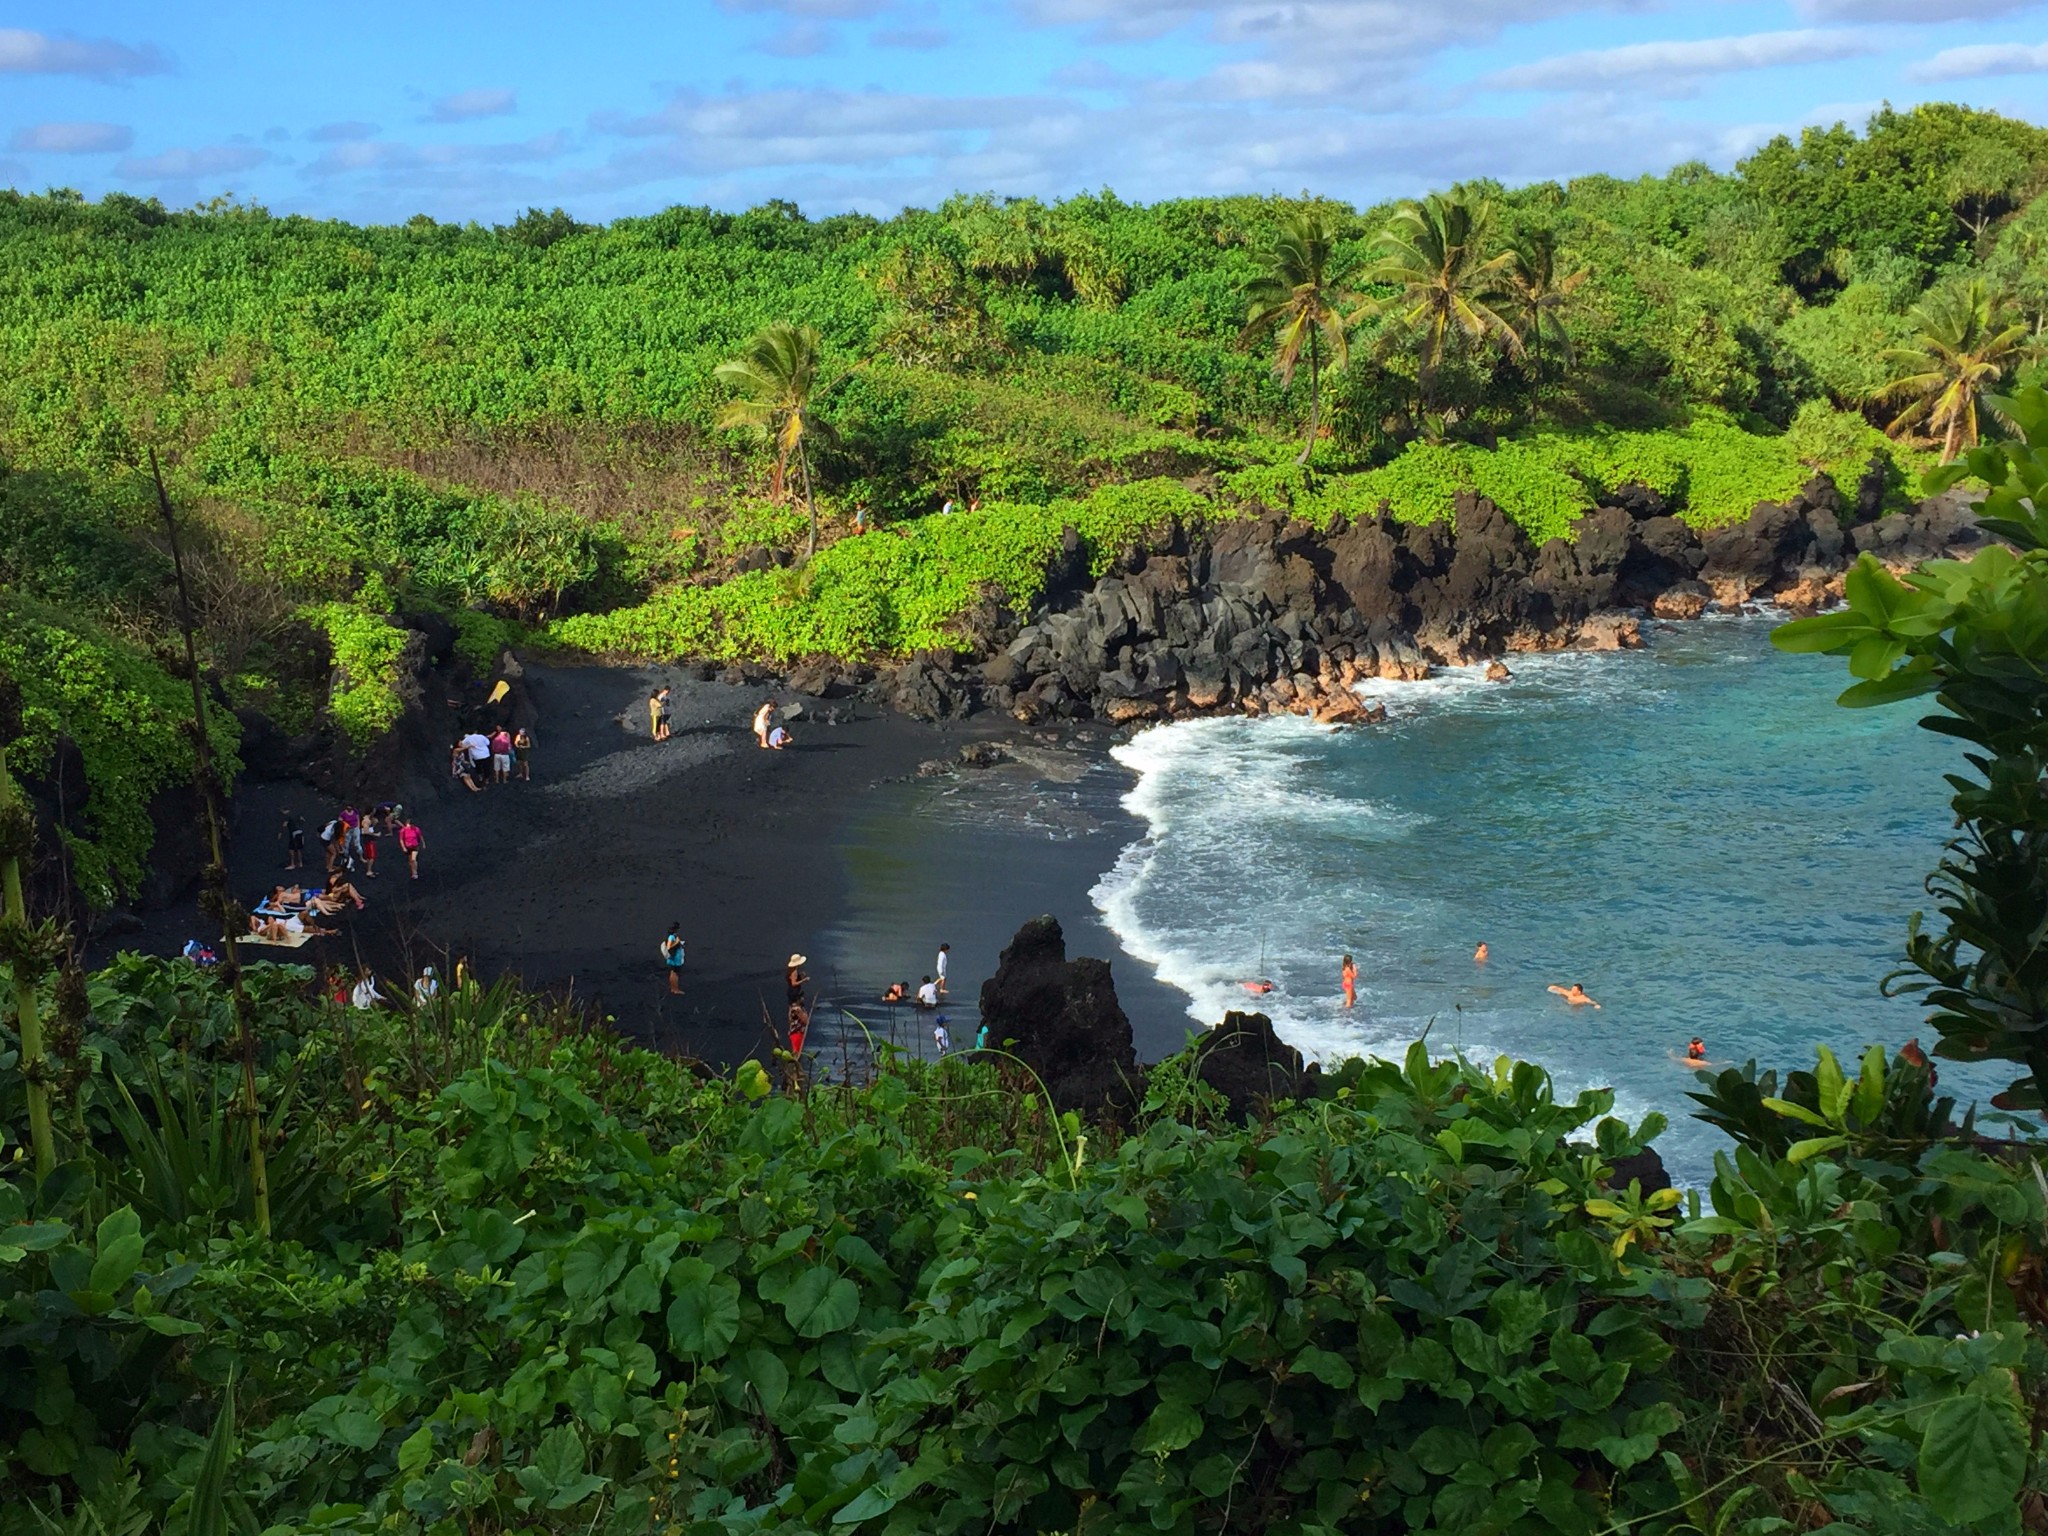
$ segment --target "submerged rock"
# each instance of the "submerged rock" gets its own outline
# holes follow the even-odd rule
[[[980,1013],[991,1043],[1004,1043],[1040,1075],[1057,1109],[1122,1118],[1136,1105],[1141,1078],[1130,1023],[1117,999],[1108,961],[1085,957],[1068,960],[1061,925],[1048,914],[1025,923],[1002,952],[996,972],[981,986]]]

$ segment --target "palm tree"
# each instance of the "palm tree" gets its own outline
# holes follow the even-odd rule
[[[1328,367],[1341,370],[1348,360],[1348,338],[1341,307],[1357,300],[1331,268],[1337,233],[1326,213],[1316,208],[1302,208],[1283,213],[1269,249],[1259,257],[1260,269],[1247,287],[1248,317],[1240,337],[1241,346],[1268,332],[1275,336],[1274,373],[1284,387],[1290,385],[1306,348],[1310,377],[1311,404],[1305,441],[1296,463],[1308,465],[1320,424],[1320,374],[1325,364],[1323,348],[1328,347]]]
[[[1523,349],[1532,362],[1531,415],[1539,418],[1545,344],[1550,344],[1562,368],[1571,367],[1574,347],[1562,313],[1575,291],[1587,281],[1591,269],[1583,268],[1560,277],[1557,272],[1555,236],[1549,231],[1539,229],[1514,248],[1507,274],[1506,305]]]
[[[784,494],[791,457],[795,458],[809,521],[806,561],[817,552],[818,521],[808,460],[808,445],[811,437],[826,438],[830,428],[813,414],[812,401],[820,365],[822,339],[816,327],[777,323],[764,327],[750,339],[740,357],[718,365],[713,374],[720,382],[740,391],[740,397],[726,404],[716,420],[719,428],[750,427],[768,432],[777,452],[771,480],[771,496],[779,500]]]
[[[1419,389],[1424,410],[1433,405],[1435,376],[1454,347],[1492,340],[1519,356],[1522,339],[1494,306],[1504,301],[1515,253],[1498,249],[1493,230],[1494,204],[1453,192],[1404,203],[1379,239],[1380,258],[1362,274],[1363,281],[1394,286],[1399,292],[1373,307],[1396,317],[1406,331],[1419,337]]]
[[[1943,439],[1943,463],[1952,461],[1960,450],[1978,443],[1977,402],[2018,360],[2028,331],[2024,324],[2001,325],[2000,301],[1980,278],[1930,292],[1908,315],[1917,330],[1911,344],[1888,350],[1884,357],[1900,371],[1876,396],[1879,400],[1908,402],[1887,429],[1896,435],[1922,422]]]

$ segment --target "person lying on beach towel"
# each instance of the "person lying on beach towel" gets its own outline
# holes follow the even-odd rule
[[[252,937],[268,942],[279,943],[292,943],[304,937],[331,936],[338,931],[309,924],[298,915],[266,918],[252,914],[250,918],[250,932]]]

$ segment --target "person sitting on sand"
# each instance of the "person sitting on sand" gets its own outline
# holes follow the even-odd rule
[[[770,750],[783,750],[793,745],[793,737],[782,725],[776,724],[769,733],[766,744]]]
[[[329,882],[323,894],[322,904],[331,904],[331,910],[338,910],[342,902],[351,900],[358,911],[366,907],[366,902],[360,893],[346,878],[338,876]]]
[[[921,1010],[933,1010],[939,1006],[939,997],[936,984],[930,975],[923,977],[916,995],[916,1006]]]
[[[459,742],[452,747],[450,768],[452,780],[462,784],[473,794],[481,791],[475,780],[470,758],[467,748]],[[330,859],[330,870],[334,865]]]
[[[337,930],[320,927],[307,923],[303,917],[295,914],[280,918],[264,918],[252,914],[249,920],[251,936],[273,942],[290,943],[302,936],[332,936]]]
[[[759,746],[765,750],[770,744],[770,733],[779,701],[771,697],[764,702],[754,714],[752,727]]]
[[[893,1004],[907,1000],[911,996],[907,982],[898,981],[891,984],[879,1000],[886,1004]]]
[[[1489,945],[1482,940],[1477,946],[1473,955],[1474,964],[1485,964],[1489,958]]]
[[[1600,1010],[1601,1005],[1586,994],[1581,984],[1573,983],[1569,988],[1556,984],[1551,984],[1547,989],[1550,993],[1561,996],[1569,1003],[1575,1006],[1588,1005]]]
[[[387,1001],[377,987],[375,977],[366,965],[359,969],[356,981],[350,993],[350,1004],[358,1010],[370,1010]]]

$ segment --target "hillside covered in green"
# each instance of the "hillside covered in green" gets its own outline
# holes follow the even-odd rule
[[[191,527],[204,660],[234,703],[263,709],[291,731],[324,721],[360,744],[392,723],[402,615],[438,610],[475,658],[521,633],[553,644],[646,656],[881,657],[954,642],[954,620],[989,588],[1028,604],[1069,523],[1088,540],[1098,568],[1121,543],[1177,518],[1186,523],[1288,507],[1318,521],[1373,512],[1426,522],[1464,488],[1489,495],[1539,539],[1561,534],[1597,498],[1643,484],[1700,527],[1740,518],[1821,471],[1853,494],[1876,458],[1893,498],[1934,458],[2002,428],[1974,399],[2039,369],[2047,305],[2048,132],[1944,106],[1772,142],[1728,174],[1685,165],[1663,177],[1512,188],[1473,183],[1418,207],[1356,209],[1248,197],[1129,206],[1106,192],[1047,205],[976,195],[890,218],[809,218],[781,203],[738,214],[679,208],[601,228],[537,210],[495,230],[420,218],[388,228],[274,216],[229,204],[178,212],[126,196],[0,195],[0,650],[52,625],[109,676],[152,667],[169,645],[165,561],[156,545],[143,461],[154,449]],[[736,418],[735,374],[718,372],[773,325],[813,327],[801,450],[793,460]],[[87,739],[106,689],[21,667],[33,740]],[[1288,230],[1309,224],[1318,298],[1329,311],[1305,332],[1256,297],[1287,276]],[[87,745],[109,814],[178,773],[175,745],[148,757],[147,785]],[[109,826],[95,839],[104,894],[133,876],[132,837]],[[799,567],[734,573],[761,550],[801,552],[818,517],[817,557]],[[1960,405],[1941,370],[1971,360]],[[780,430],[787,416],[771,401],[747,418]],[[885,538],[848,539],[861,511]]]

